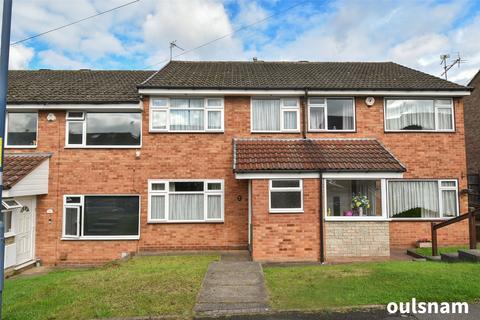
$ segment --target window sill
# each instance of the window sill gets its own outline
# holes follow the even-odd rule
[[[37,148],[37,145],[33,146],[18,146],[8,145],[10,146],[5,146],[5,149],[33,149]]]
[[[435,130],[386,130],[385,128],[384,132],[387,133],[456,133],[456,131],[454,130],[441,130],[443,131]]]
[[[298,131],[252,131],[249,133],[256,134],[296,134],[300,133],[299,129]]]
[[[309,128],[308,133],[356,133],[356,131],[355,129],[351,130],[318,130],[310,129]]]
[[[160,221],[150,220],[146,222],[148,223],[146,224],[222,224],[225,222],[222,220],[213,220],[203,221],[205,220],[199,221],[200,220],[194,221]]]
[[[449,217],[433,218],[391,218],[388,220],[396,222],[401,221],[406,221],[404,222],[411,221],[425,222],[434,221],[443,221],[451,219],[457,217],[457,216],[453,217]]]
[[[141,149],[141,145],[137,146],[77,146],[65,145],[64,148],[67,149]]]
[[[177,131],[161,130],[157,130],[151,129],[150,128],[149,133],[153,133],[176,134],[180,133],[181,134],[185,134],[183,133],[189,134],[193,133],[198,134],[223,134],[224,132],[224,130],[216,130],[204,131],[206,130],[198,131]]]
[[[325,217],[325,221],[332,221],[339,222],[343,221],[348,222],[374,222],[383,221],[387,221],[389,220],[385,217],[360,217],[356,216],[358,217]]]
[[[96,236],[92,236],[90,237],[62,237],[61,240],[70,241],[101,241],[108,240],[106,241],[125,240],[139,240],[141,236],[114,236],[108,237]]]
[[[304,210],[269,210],[269,213],[272,214],[300,214],[304,213]]]

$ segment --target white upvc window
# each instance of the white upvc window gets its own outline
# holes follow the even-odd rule
[[[64,199],[63,214],[62,239],[67,240],[132,240],[139,239],[140,221],[140,196],[136,195],[65,195]]]
[[[298,213],[303,212],[303,179],[273,179],[269,181],[269,209],[270,213]]]
[[[393,219],[438,219],[451,218],[459,215],[458,184],[457,180],[409,180],[388,180],[388,205],[389,217]]]
[[[178,223],[201,222],[224,222],[224,180],[148,180],[149,201],[148,216],[148,222],[153,223]]]
[[[453,99],[416,98],[385,98],[385,121],[385,131],[390,132],[455,132],[454,119]]]
[[[336,97],[310,97],[308,100],[308,115],[309,131],[313,132],[332,131],[351,132],[355,131],[355,102],[354,98]]]
[[[189,97],[152,97],[150,101],[150,115],[149,126],[150,132],[224,132],[224,99],[220,97],[197,98]]]
[[[299,132],[300,128],[300,106],[299,99],[295,97],[289,98],[251,98],[251,132]]]
[[[37,148],[38,126],[38,112],[15,112],[11,111],[6,113],[5,130],[5,148]]]

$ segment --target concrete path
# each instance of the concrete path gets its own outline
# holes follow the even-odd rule
[[[267,290],[264,283],[264,279],[261,264],[255,262],[249,261],[249,256],[245,254],[233,254],[229,255],[223,255],[220,261],[211,264],[206,274],[201,287],[194,310],[199,315],[214,315],[248,313],[265,312],[269,310]]]

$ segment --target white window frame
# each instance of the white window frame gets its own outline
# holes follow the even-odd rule
[[[87,117],[88,111],[71,110],[66,112],[65,121],[66,122],[65,129],[65,148],[92,149],[139,149],[142,147],[143,139],[143,132],[142,128],[143,124],[143,115],[141,112],[121,111],[112,111],[90,112],[93,113],[140,113],[140,145],[87,145],[86,141],[87,137]],[[82,144],[70,144],[68,139],[70,124],[74,122],[83,124],[82,129]],[[70,118],[69,115],[70,112],[83,112],[83,118]]]
[[[185,97],[161,97],[158,96],[150,98],[149,106],[149,132],[170,133],[203,133],[201,132],[210,133],[224,133],[224,98],[215,96],[209,97],[195,97],[191,96]],[[170,121],[171,99],[203,99],[204,103],[203,108],[199,108],[195,110],[204,110],[204,129],[200,130],[170,130]],[[221,127],[218,129],[208,129],[208,113],[214,111],[220,111],[221,115]],[[156,111],[161,111],[166,112],[166,129],[153,128],[153,113]],[[208,99],[220,99],[222,105],[218,106],[208,106]],[[166,99],[166,106],[154,106],[153,100]]]
[[[269,213],[304,213],[304,202],[303,183],[303,179],[279,178],[274,179],[269,179]],[[301,208],[272,208],[272,192],[300,192],[301,200]],[[285,180],[295,181],[299,181],[299,187],[273,187],[272,185],[273,181],[287,181]]]
[[[411,132],[413,133],[432,132],[447,133],[451,133],[456,131],[455,122],[455,111],[453,98],[433,97],[384,97],[384,132],[390,132],[407,133]],[[387,128],[387,100],[433,100],[434,104],[434,112],[435,130],[395,130]],[[452,115],[452,129],[438,129],[438,109],[446,109],[450,108]],[[450,107],[443,105],[437,105],[437,101],[441,100],[450,100]]]
[[[296,133],[300,132],[300,99],[297,97],[250,97],[250,123],[251,133]],[[263,100],[261,99],[272,100],[280,100],[280,130],[253,130],[253,100]],[[297,129],[285,129],[284,124],[284,112],[296,112],[296,117],[297,121],[296,125]],[[296,100],[297,104],[296,106],[284,106],[284,100]]]
[[[440,217],[414,218],[395,218],[389,217],[389,220],[396,221],[418,220],[420,221],[425,220],[429,221],[434,220],[447,220],[456,217],[460,215],[460,208],[458,186],[458,179],[387,179],[387,191],[388,189],[388,183],[392,181],[392,182],[396,182],[400,181],[409,182],[421,181],[428,182],[438,182],[438,208]],[[456,192],[456,215],[452,217],[452,216],[443,217],[443,208],[442,195],[443,191],[448,191],[448,190]],[[443,182],[455,182],[455,187],[444,187],[440,184]],[[388,217],[390,212],[389,213],[390,208],[388,206],[389,202],[387,198],[387,213]]]
[[[148,215],[147,222],[150,223],[224,223],[224,205],[225,207],[224,198],[225,200],[224,191],[224,179],[176,179],[172,180],[156,179],[148,179]],[[204,219],[200,220],[171,220],[168,218],[169,214],[169,198],[170,194],[204,194]],[[204,182],[204,191],[183,192],[169,192],[169,182]],[[165,196],[165,219],[153,219],[151,209],[151,198],[156,195],[161,195]],[[207,218],[208,195],[221,195],[221,217],[218,219]],[[208,190],[208,183],[221,183],[221,190]],[[161,184],[161,183],[165,184],[165,190],[152,190],[152,184]]]
[[[9,148],[28,149],[33,149],[37,148],[38,144],[39,130],[38,131],[39,125],[39,115],[38,111],[30,111],[24,110],[26,111],[9,111],[6,113],[5,126],[4,141],[5,139],[5,148]],[[8,139],[8,129],[9,117],[9,113],[36,113],[37,117],[36,136],[35,145],[10,145]]]
[[[345,176],[341,176],[337,177],[333,175],[332,177],[327,177],[323,178],[322,184],[323,208],[323,213],[325,221],[384,221],[388,219],[387,213],[387,179],[379,177],[371,176],[373,177],[365,177],[352,175],[351,177]],[[349,181],[356,180],[366,180],[370,181],[375,180],[380,180],[381,184],[381,205],[382,211],[380,216],[328,216],[327,213],[328,208],[327,199],[327,180],[345,180]]]
[[[141,211],[141,196],[138,194],[69,194],[63,196],[63,203],[62,226],[62,240],[136,240],[140,239]],[[84,203],[84,197],[104,197],[106,196],[118,197],[127,196],[133,196],[138,197],[139,201],[138,222],[138,235],[114,236],[84,236],[84,212],[85,208]],[[79,210],[81,224],[80,222],[77,227],[78,231],[78,236],[66,235],[65,232],[66,210],[67,207],[71,208],[76,206]],[[80,203],[66,203],[67,197],[80,197]]]
[[[350,132],[356,132],[356,106],[354,97],[340,97],[342,96],[336,97],[333,96],[329,97],[313,96],[308,98],[308,132],[337,132],[341,133]],[[353,109],[353,129],[344,129],[338,130],[328,129],[328,99],[343,99],[347,100],[347,99],[352,101]],[[325,129],[311,129],[311,108],[324,108],[324,117]],[[311,99],[324,99],[326,103],[322,104],[315,104],[311,103]]]
[[[9,213],[11,217],[10,218],[10,231],[8,232],[4,232],[4,238],[6,238],[10,237],[15,236],[14,227],[14,219],[13,214],[14,210],[10,209],[6,209],[8,210],[2,210],[2,213],[5,218],[5,216],[8,212]],[[6,229],[4,224],[4,230]]]

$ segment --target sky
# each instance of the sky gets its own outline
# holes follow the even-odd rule
[[[176,40],[178,45],[185,49],[191,49],[221,37],[222,39],[174,58],[180,60],[252,60],[253,56],[260,60],[317,61],[393,61],[438,76],[442,73],[440,54],[450,54],[452,62],[459,54],[466,62],[449,70],[449,80],[466,85],[480,68],[480,0],[435,1],[321,0],[141,0],[134,4],[11,47],[10,69],[81,69],[160,69],[169,59],[169,41]],[[16,41],[126,3],[132,0],[13,0],[11,43]],[[179,49],[174,49],[174,56],[183,52]]]

